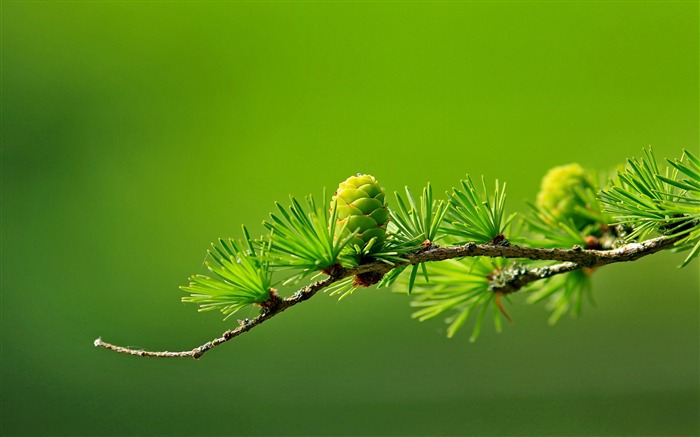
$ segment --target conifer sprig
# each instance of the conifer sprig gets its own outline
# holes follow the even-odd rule
[[[644,149],[644,155],[639,161],[635,158],[629,159],[627,167],[618,173],[617,179],[609,189],[602,191],[600,197],[606,211],[612,215],[616,223],[630,226],[632,230],[627,237],[628,240],[644,239],[656,233],[672,237],[686,235],[677,244],[677,250],[692,250],[680,267],[687,265],[700,251],[700,165],[697,158],[686,150],[680,160],[669,162],[673,168],[660,169],[652,150]]]
[[[444,319],[448,324],[447,335],[450,339],[465,324],[471,315],[476,314],[470,341],[475,341],[481,332],[483,321],[489,307],[492,309],[496,330],[500,332],[502,325],[499,303],[500,295],[490,290],[492,276],[503,267],[504,263],[502,258],[475,257],[470,259],[454,260],[449,260],[439,263],[433,263],[428,266],[428,273],[431,279],[429,284],[417,284],[414,288],[412,306],[419,309],[412,314],[413,318],[423,321],[439,316],[448,316]]]
[[[423,190],[417,203],[409,187],[405,187],[406,200],[400,193],[395,192],[396,203],[397,207],[390,209],[391,224],[396,227],[394,234],[400,239],[418,246],[421,244],[434,243],[440,238],[439,232],[447,209],[444,201],[434,199],[431,185],[429,183]]]
[[[569,272],[565,274],[549,278],[537,288],[531,288],[531,292],[526,302],[533,305],[546,299],[548,302],[547,306],[552,312],[548,320],[549,325],[555,325],[565,313],[569,313],[575,317],[580,316],[585,296],[592,305],[594,303],[592,295],[591,270],[581,269]]]
[[[245,227],[243,227],[244,238],[239,241],[219,239],[218,244],[212,244],[212,249],[208,251],[208,259],[205,264],[213,276],[199,275],[190,276],[190,285],[180,287],[191,295],[182,297],[181,301],[199,304],[199,311],[219,310],[228,317],[243,307],[254,304],[262,304],[270,299],[271,293],[271,274],[269,268],[269,243],[259,244],[257,249]]]
[[[399,193],[395,192],[397,208],[390,209],[390,231],[393,235],[401,253],[405,253],[430,247],[442,237],[440,233],[443,220],[447,211],[447,204],[443,201],[434,199],[431,185],[429,183],[424,189],[417,203],[409,187],[405,187],[406,199]],[[412,265],[407,286],[408,294],[412,291],[419,268],[426,282],[430,280],[424,263],[417,263]],[[405,265],[396,268],[389,272],[379,286],[390,286],[406,268]]]
[[[658,177],[666,183],[674,186],[681,190],[674,201],[676,209],[687,218],[686,226],[678,226],[678,232],[688,231],[687,237],[679,241],[677,245],[678,250],[690,250],[690,252],[681,265],[683,267],[700,254],[700,160],[687,150],[685,150],[680,160],[666,160],[678,171],[676,179],[670,179],[659,175]]]
[[[350,232],[343,236],[346,225],[339,225],[336,219],[337,209],[330,210],[327,198],[324,191],[323,199],[319,207],[311,195],[306,197],[306,208],[293,197],[289,197],[291,204],[288,209],[277,203],[278,214],[270,213],[270,221],[263,222],[264,226],[270,230],[270,251],[272,267],[280,269],[297,269],[302,271],[287,279],[287,284],[317,271],[326,271],[339,262],[340,254],[354,237],[356,233]]]
[[[577,246],[585,247],[585,237],[579,230],[573,220],[569,217],[557,217],[549,210],[540,207],[531,202],[527,202],[533,211],[529,214],[520,216],[535,237],[520,237],[519,241],[523,241],[527,244],[538,247],[563,248]]]
[[[494,194],[492,198],[488,195],[485,181],[482,176],[482,192],[478,192],[468,174],[466,179],[460,181],[460,187],[454,188],[449,197],[449,206],[446,221],[450,224],[444,228],[444,233],[457,237],[458,243],[474,242],[479,243],[488,243],[498,236],[503,234],[515,215],[505,216],[505,184],[500,185],[496,179]]]

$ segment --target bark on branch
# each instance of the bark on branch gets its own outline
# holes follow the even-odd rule
[[[406,256],[407,262],[393,265],[377,262],[349,268],[338,267],[328,277],[300,289],[291,296],[280,300],[274,307],[262,310],[256,318],[239,321],[239,327],[224,332],[221,336],[190,350],[173,352],[169,351],[149,351],[119,346],[106,342],[99,338],[94,341],[94,346],[108,349],[120,353],[144,357],[177,358],[199,358],[205,353],[254,328],[291,307],[312,297],[319,291],[344,278],[370,273],[382,276],[394,268],[418,263],[439,261],[457,258],[480,256],[520,259],[561,261],[561,263],[550,266],[529,269],[525,268],[513,274],[505,284],[493,284],[492,291],[506,294],[516,292],[530,283],[557,275],[584,268],[593,268],[615,263],[632,261],[671,247],[683,236],[671,238],[667,237],[659,237],[639,243],[631,243],[613,250],[585,250],[579,247],[568,249],[557,249],[522,247],[516,245],[502,246],[497,245],[468,243],[464,245],[447,247],[431,246],[424,250]]]

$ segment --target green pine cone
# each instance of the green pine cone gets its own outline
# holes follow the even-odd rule
[[[576,186],[582,189],[593,187],[584,170],[579,164],[570,164],[556,167],[549,170],[542,180],[541,187],[536,200],[536,205],[540,208],[549,211],[557,219],[564,219],[568,217],[572,218],[578,229],[584,229],[591,221],[586,217],[582,217],[576,210],[577,207],[587,208],[587,204],[573,191]]]
[[[359,174],[356,176],[352,176],[340,184],[332,199],[331,208],[337,208],[337,218],[339,226],[346,225],[342,238],[348,235],[352,232],[357,231],[355,237],[350,241],[350,245],[356,245],[363,249],[374,237],[375,241],[369,252],[377,252],[382,248],[386,238],[386,226],[389,219],[389,213],[386,206],[384,188],[380,186],[375,178],[370,175]]]

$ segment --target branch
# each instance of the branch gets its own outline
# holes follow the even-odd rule
[[[318,291],[330,285],[340,279],[333,275],[323,280],[318,281],[299,290],[291,297],[284,299],[275,299],[276,304],[265,309],[256,317],[252,319],[239,320],[239,326],[232,330],[225,331],[221,336],[193,349],[179,352],[161,351],[156,352],[130,348],[115,345],[105,342],[100,338],[96,339],[94,343],[95,347],[101,347],[121,353],[145,357],[172,358],[180,358],[187,357],[198,359],[205,353],[213,348],[222,344],[248,331],[290,307],[311,298]]]
[[[551,260],[565,261],[551,266],[528,269],[519,269],[515,266],[510,268],[508,279],[500,283],[492,283],[491,290],[505,294],[514,293],[533,282],[584,268],[595,268],[614,263],[633,261],[643,257],[671,247],[682,238],[676,237],[660,237],[639,243],[631,243],[613,250],[581,250],[578,246],[573,249],[544,249],[553,251]],[[546,258],[529,258],[533,259],[548,259]]]
[[[522,247],[515,245],[501,246],[497,245],[468,243],[462,246],[442,247],[432,245],[419,252],[407,255],[405,262],[392,265],[379,262],[370,263],[351,268],[337,266],[328,277],[300,289],[288,298],[281,299],[274,294],[270,301],[265,303],[261,312],[256,318],[240,321],[237,328],[225,331],[221,336],[190,350],[176,352],[164,351],[149,351],[119,346],[105,342],[100,338],[95,340],[94,345],[120,353],[144,357],[175,358],[187,357],[197,359],[210,350],[250,330],[295,305],[311,298],[319,291],[342,279],[352,276],[371,274],[379,278],[394,268],[420,263],[475,256],[497,257],[519,259],[562,261],[560,264],[530,269],[523,268],[511,270],[508,279],[502,283],[492,283],[492,291],[506,294],[516,292],[528,284],[536,281],[583,268],[593,268],[615,263],[632,261],[671,247],[683,237],[659,237],[639,243],[631,243],[613,250],[585,250],[577,246],[571,249],[555,249]]]

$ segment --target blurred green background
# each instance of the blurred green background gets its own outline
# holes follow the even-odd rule
[[[25,2],[3,1],[2,14],[2,435],[695,435],[700,432],[698,262],[679,272],[680,255],[664,253],[630,264],[606,267],[594,276],[597,307],[586,307],[583,317],[548,328],[544,306],[526,306],[519,295],[510,308],[516,322],[497,335],[489,323],[476,344],[468,343],[468,328],[448,341],[442,321],[414,322],[405,296],[377,289],[360,290],[341,302],[323,294],[205,356],[202,360],[144,360],[93,348],[93,339],[158,350],[189,349],[216,336],[236,322],[179,302],[188,275],[199,272],[209,243],[219,237],[239,236],[241,223],[258,233],[274,202],[321,191],[358,172],[373,173],[390,193],[408,184],[418,191],[428,180],[442,193],[466,174],[507,181],[510,211],[525,210],[525,199],[534,199],[542,175],[551,166],[574,162],[606,172],[651,144],[659,157],[679,157],[683,147],[698,151],[698,2]]]

